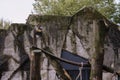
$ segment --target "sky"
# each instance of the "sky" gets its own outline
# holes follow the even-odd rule
[[[29,13],[30,15],[33,10],[33,6],[31,5],[36,1],[32,0],[0,0],[0,19],[3,18],[5,20],[9,21],[13,23],[25,23],[27,18],[29,15]],[[116,0],[117,2],[120,1],[120,0]]]
[[[33,6],[31,5],[36,1],[32,0],[0,0],[0,19],[3,18],[3,20],[9,21],[13,23],[25,23],[27,18],[29,15],[33,10]]]

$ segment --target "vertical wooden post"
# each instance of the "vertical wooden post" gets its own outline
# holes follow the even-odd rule
[[[36,41],[37,41],[36,35],[40,35],[38,36],[41,37],[43,36],[39,34],[42,34],[42,30],[39,29],[39,26],[35,26],[34,30],[33,39],[33,46],[35,46],[31,48],[30,51],[31,49],[30,58],[30,80],[41,80],[40,71],[40,66],[41,68],[40,61],[41,55],[41,51],[36,48],[33,48],[36,47],[37,47]]]
[[[41,80],[40,71],[40,62],[41,52],[40,52],[33,50],[32,49],[30,56],[30,80]]]

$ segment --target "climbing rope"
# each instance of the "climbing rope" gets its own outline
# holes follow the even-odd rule
[[[83,67],[83,62],[81,62],[82,66],[80,67],[79,68],[79,74],[77,76],[75,80],[78,80],[80,76],[80,80],[82,80],[82,71]]]

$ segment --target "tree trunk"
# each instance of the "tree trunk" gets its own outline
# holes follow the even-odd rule
[[[30,80],[41,80],[40,71],[40,61],[41,53],[39,52],[35,52],[31,51],[30,58]]]
[[[105,36],[107,32],[107,28],[104,23],[104,21],[99,21],[98,24],[100,26],[95,25],[93,26],[94,36],[92,36],[94,41],[94,43],[93,47],[94,45],[93,49],[94,47],[93,52],[91,55],[91,62],[90,60],[91,66],[91,75],[90,80],[102,80],[102,74],[103,66],[102,68],[104,57],[104,44]],[[96,22],[95,20],[95,22],[94,25]]]

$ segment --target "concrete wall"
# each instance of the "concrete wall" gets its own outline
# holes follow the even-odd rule
[[[103,16],[91,8],[86,8],[82,10],[81,10],[77,13],[71,17],[69,16],[62,16],[36,15],[30,15],[27,20],[26,24],[12,24],[8,30],[0,30],[0,42],[1,40],[0,47],[0,52],[3,57],[3,55],[7,56],[6,58],[0,57],[0,59],[5,59],[8,57],[10,58],[6,61],[7,63],[7,70],[6,70],[2,72],[1,70],[1,80],[8,80],[9,76],[11,75],[13,71],[19,67],[21,63],[25,61],[30,55],[30,48],[33,44],[33,30],[34,26],[38,24],[42,27],[43,31],[43,37],[37,36],[36,44],[38,48],[43,48],[47,46],[49,47],[54,54],[55,56],[60,57],[62,48],[63,49],[65,49],[69,51],[79,55],[86,58],[90,59],[91,53],[94,52],[94,40],[92,36],[94,36],[94,31],[92,27],[95,26],[99,26],[99,21],[103,20],[103,23],[105,19],[106,20]],[[46,55],[42,55],[41,68],[41,72],[42,80],[59,80],[56,75],[56,72],[53,67],[45,56]],[[115,64],[118,65],[117,68],[118,70],[119,64],[113,63],[117,61],[114,61],[115,55],[113,49],[114,46],[110,38],[106,37],[106,40],[104,48],[105,48],[104,64],[108,66],[109,67],[113,67],[114,69]],[[29,80],[29,60],[22,68],[22,69],[17,72],[12,79],[13,80]],[[104,72],[103,77],[104,79],[102,80],[108,80],[110,78],[109,80],[112,80],[114,79],[110,77],[114,74]]]

